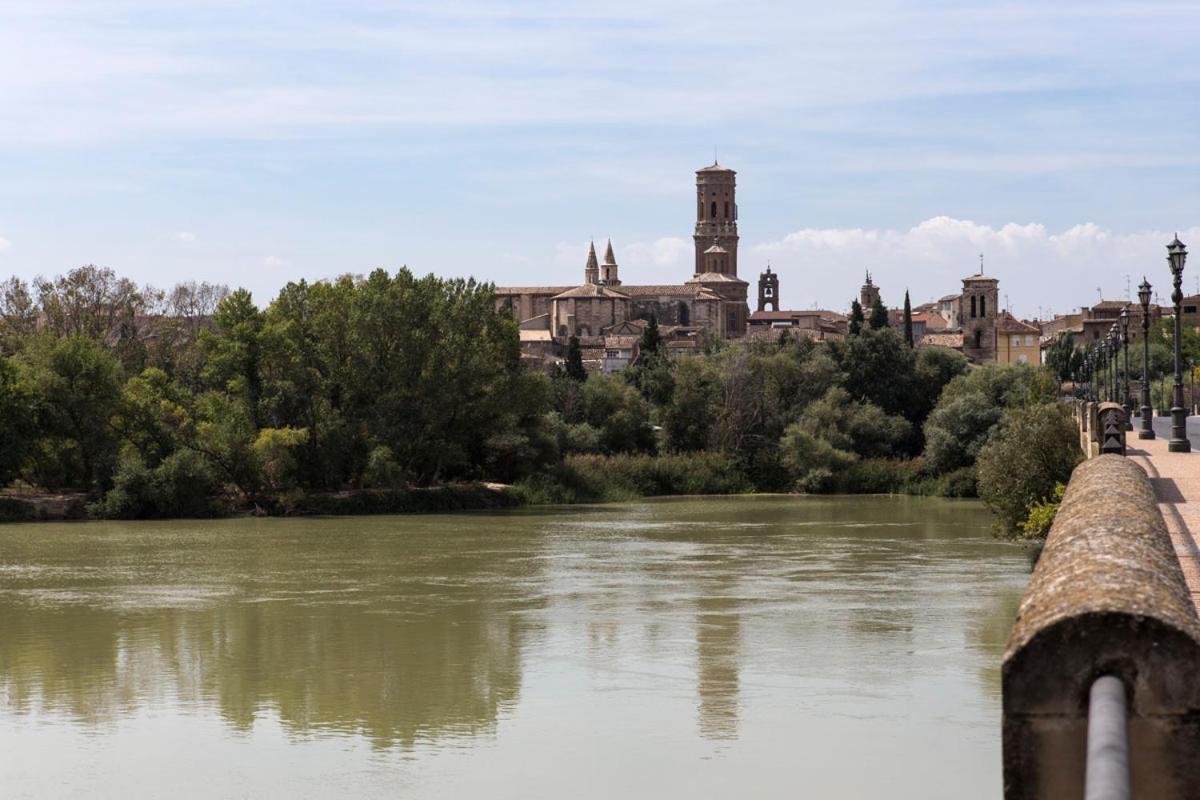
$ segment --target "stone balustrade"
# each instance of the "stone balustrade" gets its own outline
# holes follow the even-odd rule
[[[1200,796],[1200,623],[1150,483],[1138,465],[1121,456],[1102,455],[1086,460],[1075,470],[1024,597],[1003,658],[1003,751],[1006,800],[1073,800],[1084,797],[1088,699],[1091,686],[1100,676],[1113,675],[1123,683],[1128,699],[1129,752],[1133,797],[1173,800]],[[1080,425],[1094,428],[1094,416]]]

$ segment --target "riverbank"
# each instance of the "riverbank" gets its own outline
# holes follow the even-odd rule
[[[625,501],[652,496],[725,495],[792,491],[785,477],[778,475],[755,475],[735,458],[725,453],[704,452],[687,454],[645,455],[582,455],[567,457],[560,465],[510,485],[494,483],[459,483],[428,487],[349,490],[298,495],[258,504],[213,503],[209,514],[108,514],[104,505],[90,502],[83,493],[39,494],[29,492],[0,495],[0,522],[58,521],[113,518],[193,518],[199,516],[330,516],[437,513],[532,506]],[[925,475],[920,460],[863,459],[832,478],[825,494],[901,494],[949,497],[975,497],[973,471],[963,470],[944,476]]]

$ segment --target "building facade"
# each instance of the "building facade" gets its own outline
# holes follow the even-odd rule
[[[583,271],[583,282],[577,285],[533,287],[498,287],[495,293],[497,308],[509,310],[520,324],[523,354],[549,361],[561,356],[569,338],[575,335],[605,354],[597,363],[616,364],[634,355],[614,339],[610,348],[604,344],[604,337],[631,336],[629,325],[638,327],[655,318],[670,341],[677,340],[671,351],[689,350],[677,341],[706,334],[735,339],[745,334],[749,317],[747,282],[737,275],[738,237],[735,170],[715,164],[696,171],[697,215],[694,233],[695,271],[689,279],[677,284],[649,285],[626,285],[619,278],[619,268],[611,241],[607,244],[603,264],[598,260],[594,245],[590,245]]]

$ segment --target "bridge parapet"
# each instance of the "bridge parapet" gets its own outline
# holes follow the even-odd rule
[[[1003,732],[1005,796],[1007,800],[1066,800],[1083,797],[1087,748],[1089,691],[1099,677],[1112,674],[1122,682],[1128,699],[1128,741],[1133,797],[1172,799],[1194,797],[1200,784],[1200,623],[1150,483],[1140,468],[1126,458],[1104,455],[1084,461],[1074,472],[1020,608],[1003,658]],[[1084,424],[1094,428],[1094,416]]]

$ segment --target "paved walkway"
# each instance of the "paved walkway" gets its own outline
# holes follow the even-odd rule
[[[1169,423],[1165,431],[1157,430],[1160,426],[1156,424],[1157,439],[1151,440],[1138,440],[1136,430],[1127,434],[1127,455],[1146,471],[1154,488],[1162,513],[1176,550],[1195,605],[1200,609],[1200,547],[1196,542],[1200,537],[1200,452],[1194,443],[1192,453],[1168,453]],[[1135,427],[1141,422],[1134,418]]]

